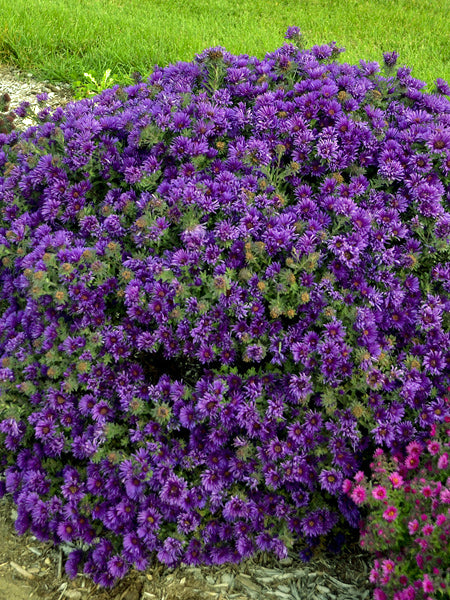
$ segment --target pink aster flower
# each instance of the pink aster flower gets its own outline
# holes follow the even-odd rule
[[[397,518],[398,512],[397,508],[393,506],[388,506],[386,510],[383,513],[383,517],[386,521],[391,522],[395,520]]]
[[[352,489],[352,481],[348,479],[344,479],[342,486],[342,489],[345,494],[348,494]]]
[[[405,460],[405,465],[407,469],[415,469],[418,467],[419,463],[419,455],[417,454],[409,454]]]
[[[418,442],[414,441],[410,443],[409,443],[407,447],[406,448],[408,454],[415,454],[420,455],[422,451],[422,445]]]
[[[372,491],[372,496],[376,499],[381,500],[385,499],[387,495],[386,490],[383,486],[376,486]]]
[[[420,547],[423,552],[425,552],[427,549],[428,551],[429,544],[427,540],[421,538],[417,538],[415,541]]]
[[[359,484],[364,478],[364,474],[362,471],[358,471],[355,475],[354,478],[355,482]]]
[[[404,480],[402,476],[397,472],[393,472],[390,476],[389,474],[389,479],[394,489],[397,489],[403,486]]]
[[[350,497],[355,503],[355,504],[359,505],[363,503],[366,498],[366,491],[363,487],[358,485],[353,490]]]
[[[431,455],[435,455],[438,454],[441,448],[440,443],[437,441],[432,441],[428,443],[427,448],[429,452]]]
[[[423,496],[427,498],[431,497],[432,493],[431,487],[428,485],[423,488],[422,487],[422,492]]]
[[[382,570],[385,575],[391,574],[395,569],[395,565],[394,561],[390,559],[387,559],[382,561]]]
[[[387,600],[387,596],[385,592],[381,589],[380,588],[376,588],[373,592],[373,596],[374,600]]]
[[[438,469],[444,470],[445,469],[448,467],[448,455],[446,452],[439,457],[437,465]]]
[[[430,524],[426,524],[422,529],[422,534],[426,536],[428,536],[432,534],[434,530],[434,527]]]
[[[408,523],[408,530],[411,535],[417,532],[419,528],[419,524],[417,520],[415,519],[409,522]]]
[[[446,518],[445,514],[440,513],[442,514],[437,515],[436,520],[436,524],[439,526],[443,525],[445,523],[446,519]]]
[[[426,573],[424,576],[424,578],[422,584],[422,585],[424,592],[428,593],[432,593],[434,590],[434,585],[432,581]]]

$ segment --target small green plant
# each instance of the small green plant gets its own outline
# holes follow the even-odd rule
[[[5,93],[0,96],[0,133],[9,133],[15,128],[14,121],[16,117],[16,113],[9,111],[10,103],[11,99],[8,93]]]
[[[107,69],[104,73],[100,81],[97,80],[91,72],[84,72],[85,82],[75,81],[74,84],[74,93],[77,100],[97,95],[114,85],[114,79],[111,75],[111,69]]]

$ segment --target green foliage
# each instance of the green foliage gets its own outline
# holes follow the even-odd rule
[[[75,90],[75,99],[80,99],[94,96],[99,94],[103,91],[110,88],[114,85],[114,79],[111,75],[111,69],[107,69],[99,81],[94,76],[92,72],[85,72],[84,75],[85,80],[83,82],[79,81],[75,81],[73,85]]]
[[[414,75],[432,84],[437,76],[450,79],[450,56],[449,51],[450,23],[447,3],[431,0],[425,3],[408,0],[366,0],[329,1],[278,2],[247,0],[212,0],[183,3],[178,0],[145,3],[138,0],[129,0],[125,3],[111,0],[73,0],[69,3],[62,0],[15,0],[11,2],[0,0],[2,23],[0,30],[0,61],[10,63],[55,81],[80,81],[84,86],[83,73],[104,73],[106,65],[116,74],[116,83],[123,84],[135,70],[148,75],[154,64],[165,65],[178,60],[191,60],[192,56],[206,47],[221,45],[234,53],[246,53],[262,58],[266,52],[276,47],[281,34],[291,22],[298,22],[305,31],[308,45],[321,44],[324,39],[333,39],[349,49],[345,60],[356,64],[362,55],[369,60],[378,60],[382,52],[394,50],[399,52],[402,63],[414,66]],[[303,39],[294,41],[303,48],[305,43]]]

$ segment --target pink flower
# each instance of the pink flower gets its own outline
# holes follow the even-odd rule
[[[421,548],[421,550],[425,552],[428,548],[428,543],[426,540],[421,538],[417,538],[415,541]]]
[[[440,495],[440,499],[443,503],[450,504],[450,489],[446,488],[443,488],[441,491]]]
[[[422,585],[424,592],[429,593],[430,593],[434,591],[434,585],[427,574],[425,574],[424,577]]]
[[[442,514],[437,515],[436,520],[436,524],[439,526],[443,525],[445,523],[446,519],[446,518],[445,514],[440,513]]]
[[[432,496],[436,498],[437,497],[438,497],[440,492],[442,488],[442,484],[441,482],[437,482],[433,490],[432,491]]]
[[[395,562],[389,559],[387,559],[382,561],[382,570],[385,575],[389,574],[393,572],[395,568]]]
[[[345,494],[347,494],[351,491],[352,487],[352,483],[351,480],[347,479],[344,479],[342,486],[342,489]]]
[[[422,556],[421,554],[417,554],[416,557],[416,562],[418,567],[422,570],[424,565],[424,561]]]
[[[417,454],[409,454],[405,460],[405,465],[407,469],[414,469],[418,467],[419,463],[419,458]]]
[[[404,481],[402,476],[397,472],[393,472],[390,476],[389,474],[389,479],[394,489],[400,488],[403,485]]]
[[[395,520],[397,518],[398,512],[397,508],[393,506],[388,506],[388,507],[383,513],[383,517],[386,521],[391,522]]]
[[[430,454],[434,456],[434,455],[438,454],[441,448],[440,443],[437,441],[430,441],[427,446],[427,448]]]
[[[372,491],[372,496],[376,499],[381,500],[385,499],[387,495],[386,490],[383,486],[376,486]]]
[[[355,474],[354,479],[356,483],[360,483],[364,478],[364,473],[361,471],[359,471]]]
[[[428,524],[422,528],[422,534],[427,536],[431,535],[434,529],[434,528],[432,525]]]
[[[387,600],[387,596],[383,590],[379,588],[376,588],[373,593],[373,596],[374,600]]]
[[[369,580],[371,583],[375,583],[378,579],[379,577],[379,573],[377,569],[372,569],[370,572],[369,576]]]
[[[423,496],[427,498],[431,497],[432,493],[431,487],[428,485],[423,488],[422,491]]]
[[[366,491],[363,487],[358,485],[353,490],[350,497],[355,503],[355,504],[359,505],[363,503],[366,498]]]
[[[422,451],[423,447],[422,446],[419,442],[414,441],[410,443],[409,443],[406,449],[408,454],[415,454],[420,455]]]
[[[408,530],[411,535],[416,532],[417,532],[419,528],[419,524],[417,520],[415,519],[409,522],[408,523]]]
[[[448,455],[446,452],[439,457],[437,465],[438,469],[440,469],[442,470],[447,468],[448,466]]]
[[[401,575],[399,578],[399,583],[404,586],[406,586],[408,582],[408,577],[405,575]]]

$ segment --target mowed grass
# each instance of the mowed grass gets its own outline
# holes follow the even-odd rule
[[[187,61],[206,48],[219,45],[236,54],[248,54],[260,57],[282,45],[287,26],[298,25],[304,34],[307,46],[335,41],[347,50],[339,59],[356,65],[360,59],[382,61],[382,52],[395,50],[400,53],[399,64],[412,67],[414,76],[432,85],[438,76],[450,81],[450,8],[446,0],[297,0],[0,0],[0,63],[13,64],[40,77],[56,81],[83,80],[83,72],[90,71],[99,78],[109,67],[118,83],[123,83],[135,70],[146,76],[156,63],[162,66],[181,60]]]

